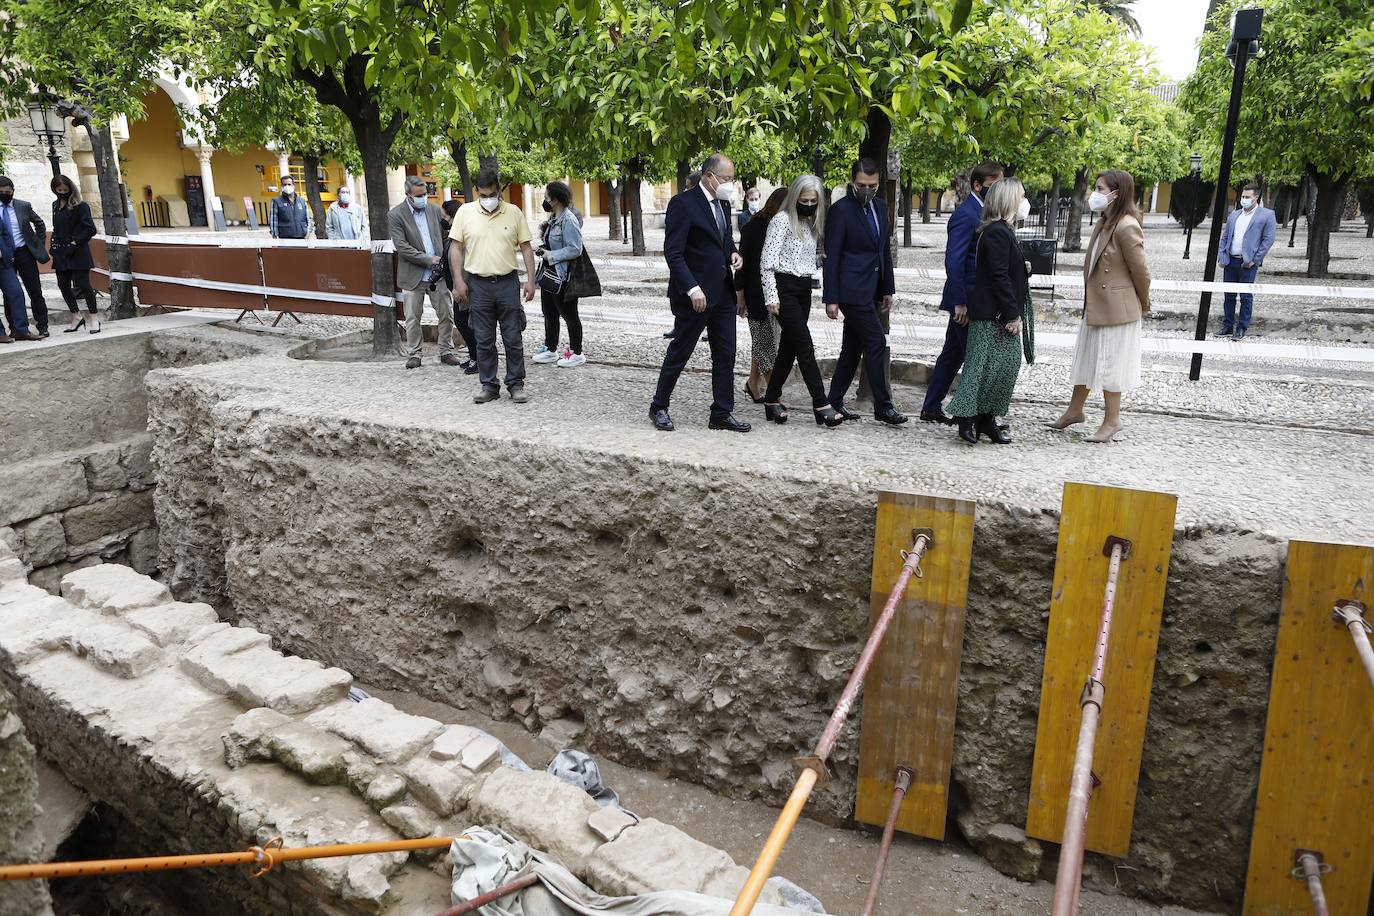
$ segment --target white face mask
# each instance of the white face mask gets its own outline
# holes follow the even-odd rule
[[[484,197],[479,199],[481,207],[488,212],[493,212],[499,207],[500,199],[496,197]]]
[[[1030,206],[1029,201],[1023,198],[1018,205],[1017,219],[1024,221],[1030,214]]]
[[[338,191],[338,201],[343,204],[347,204],[351,201],[351,196],[349,192],[345,190]]]
[[[1100,212],[1106,209],[1114,197],[1095,190],[1090,195],[1088,199],[1088,206],[1094,212]]]
[[[294,195],[295,190],[294,185],[288,184],[282,185],[282,193],[286,195]]]
[[[733,197],[735,189],[733,182],[722,182],[717,185],[715,192],[715,197],[719,200],[725,201]]]
[[[747,207],[751,213],[757,213],[761,208],[761,202],[757,199],[752,199],[747,202]]]

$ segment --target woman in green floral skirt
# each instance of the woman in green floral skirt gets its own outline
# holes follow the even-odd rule
[[[1013,225],[1019,219],[1024,219],[1029,209],[1021,181],[1010,176],[991,185],[984,200],[983,218],[976,241],[975,287],[968,303],[969,332],[966,356],[958,390],[947,411],[957,419],[960,439],[975,445],[983,434],[998,445],[1011,442],[1008,432],[996,424],[996,417],[1007,413],[1021,364],[1024,326],[1026,354],[1031,355],[1028,270],[1021,256]]]

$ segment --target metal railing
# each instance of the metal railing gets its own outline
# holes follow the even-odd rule
[[[156,200],[140,202],[140,225],[145,228],[172,228],[170,209],[165,201]]]

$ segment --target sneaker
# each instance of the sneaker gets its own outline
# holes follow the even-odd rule
[[[1245,329],[1237,328],[1231,336],[1231,341],[1241,341],[1246,335]]]
[[[532,362],[540,364],[549,364],[556,363],[560,357],[556,351],[550,349],[546,346],[541,345],[539,349],[533,357]]]
[[[571,351],[567,351],[562,358],[557,361],[558,367],[571,368],[582,366],[586,363],[585,355],[572,353]]]
[[[477,374],[479,370],[478,366],[475,360],[470,359],[460,364],[465,374]]]

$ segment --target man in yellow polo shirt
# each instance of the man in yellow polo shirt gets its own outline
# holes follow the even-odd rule
[[[499,326],[506,357],[505,384],[510,398],[517,403],[526,403],[524,354],[521,336],[526,324],[516,263],[516,250],[523,256],[527,280],[522,294],[525,303],[535,298],[536,274],[529,225],[520,209],[500,199],[500,177],[494,169],[482,169],[475,180],[478,200],[463,205],[456,213],[450,233],[450,257],[455,299],[469,302],[470,321],[477,349],[476,358],[482,391],[473,398],[479,405],[499,398],[498,359],[495,336]]]

